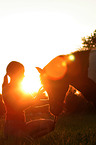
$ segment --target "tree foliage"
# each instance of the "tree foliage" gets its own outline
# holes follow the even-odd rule
[[[93,35],[91,32],[91,36],[87,36],[87,38],[83,37],[82,39],[83,43],[81,44],[83,44],[83,48],[84,50],[88,50],[89,48],[89,50],[95,48],[96,48],[96,29],[93,33]]]

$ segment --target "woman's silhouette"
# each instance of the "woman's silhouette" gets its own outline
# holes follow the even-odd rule
[[[44,119],[34,120],[27,123],[26,123],[24,114],[24,110],[28,107],[33,105],[39,102],[40,101],[40,97],[39,99],[38,94],[36,97],[32,97],[32,95],[26,94],[24,94],[22,90],[20,88],[20,81],[21,83],[24,77],[24,67],[21,63],[14,61],[13,61],[9,63],[6,69],[6,74],[4,77],[4,81],[2,87],[2,93],[6,109],[6,117],[4,133],[6,138],[9,139],[13,139],[17,141],[23,137],[29,136],[27,137],[37,138],[44,135],[48,133],[54,129],[54,121],[50,119]],[[10,81],[8,84],[8,75],[10,77]]]

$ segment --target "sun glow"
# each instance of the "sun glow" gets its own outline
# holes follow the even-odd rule
[[[22,87],[21,85],[23,92],[24,90],[24,93],[34,94],[34,93],[38,92],[38,91],[42,85],[41,86],[40,78],[38,72],[36,72],[35,70],[31,73],[26,73],[24,78],[22,82]]]

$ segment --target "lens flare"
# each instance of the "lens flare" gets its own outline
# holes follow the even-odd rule
[[[62,63],[63,68],[64,67],[66,67],[66,62],[64,60]]]
[[[67,69],[67,65],[63,58],[60,56],[58,57],[56,57],[47,64],[44,68],[44,70],[46,74],[49,78],[53,80],[57,80],[63,78],[66,73]]]
[[[75,60],[75,56],[72,54],[70,55],[69,56],[69,60],[74,61]]]

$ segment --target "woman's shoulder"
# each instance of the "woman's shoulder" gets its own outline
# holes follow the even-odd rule
[[[12,94],[13,91],[14,93],[14,87],[10,84],[3,86],[2,89],[2,95],[4,96],[5,95]]]

